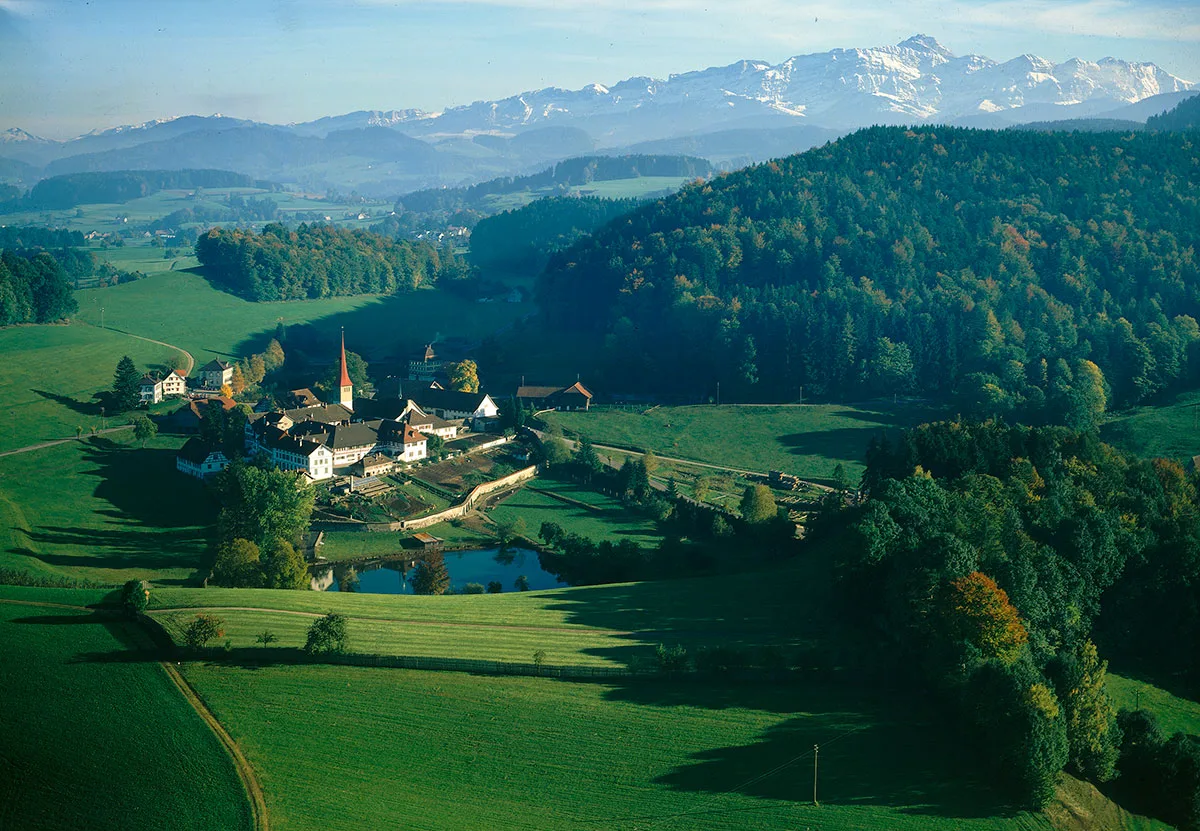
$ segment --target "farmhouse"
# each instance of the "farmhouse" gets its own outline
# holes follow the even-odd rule
[[[471,420],[495,418],[498,414],[498,407],[487,393],[471,393],[440,389],[425,389],[413,394],[412,398],[422,411],[446,419],[467,419]]]
[[[408,424],[404,424],[397,422],[383,422],[379,432],[379,446],[396,457],[408,462],[418,461],[427,457],[427,437]]]
[[[174,432],[185,433],[194,433],[199,431],[200,422],[209,408],[215,406],[219,407],[227,411],[232,409],[238,405],[233,399],[218,395],[208,398],[191,400],[184,406],[162,419],[162,426]]]
[[[198,438],[190,438],[178,452],[176,462],[177,470],[201,479],[206,479],[224,470],[230,464],[229,460],[220,448],[206,443]]]
[[[519,404],[536,409],[552,409],[564,411],[589,409],[594,394],[578,381],[569,387],[543,386],[529,386],[523,385],[518,388],[515,396]]]
[[[233,372],[233,364],[215,359],[201,367],[199,372],[202,385],[209,389],[219,389],[223,386],[232,382]]]
[[[162,392],[164,396],[184,396],[187,392],[187,377],[183,370],[179,369],[175,369],[166,376],[162,381]]]
[[[163,381],[148,374],[143,376],[140,382],[140,403],[146,405],[155,404],[161,402],[163,398]]]

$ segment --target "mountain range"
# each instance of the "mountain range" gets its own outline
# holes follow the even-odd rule
[[[1194,84],[1151,64],[1104,58],[1096,63],[1074,58],[1059,64],[1028,54],[1000,63],[978,55],[957,56],[933,38],[919,34],[894,46],[842,49],[793,57],[777,64],[754,59],[658,79],[636,76],[609,86],[594,83],[578,90],[548,88],[431,112],[412,109],[359,111],[297,124],[271,125],[222,116],[187,116],[94,132],[66,142],[45,140],[14,127],[0,134],[0,160],[0,174],[47,175],[92,170],[198,168],[224,168],[311,189],[350,188],[383,196],[429,187],[467,184],[495,176],[525,173],[568,157],[597,152],[689,153],[728,168],[804,150],[860,127],[876,124],[944,123],[988,127],[1077,119],[1143,121],[1193,94]]]

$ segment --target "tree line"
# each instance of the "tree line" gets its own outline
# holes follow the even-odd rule
[[[1179,133],[1089,134],[993,132],[937,127],[909,129],[868,128],[824,147],[689,186],[673,197],[642,206],[553,257],[538,285],[547,326],[591,330],[590,369],[622,386],[695,393],[715,386],[748,400],[794,400],[801,394],[834,398],[914,392],[956,401],[964,412],[1087,426],[1102,408],[1129,406],[1198,375],[1200,197],[1191,142]]]
[[[0,254],[0,327],[23,323],[50,323],[73,315],[79,309],[72,290],[74,281],[55,257],[44,251],[15,251],[5,248]]]
[[[447,278],[463,276],[466,266],[450,252],[440,251],[429,243],[391,240],[371,232],[338,229],[331,226],[302,224],[294,231],[274,222],[265,226],[260,234],[238,229],[213,228],[196,240],[195,253],[210,280],[249,300],[274,300],[318,298],[369,293],[388,294],[407,291]]]
[[[1200,477],[1169,461],[1131,458],[1100,442],[1095,434],[1058,428],[1013,426],[992,422],[931,424],[871,443],[863,485],[868,499],[853,507],[834,502],[810,531],[833,557],[838,592],[860,665],[933,692],[944,705],[957,732],[969,735],[982,763],[1019,803],[1040,808],[1050,797],[1061,769],[1101,783],[1129,775],[1124,786],[1175,758],[1164,747],[1146,751],[1147,735],[1124,734],[1105,688],[1106,663],[1099,652],[1134,660],[1156,675],[1197,675],[1200,650]],[[1200,765],[1176,780],[1200,807]],[[1200,746],[1187,758],[1200,762]]]
[[[0,203],[0,214],[31,210],[64,209],[86,204],[122,203],[167,189],[247,187],[278,190],[280,186],[231,171],[203,169],[199,170],[87,172],[60,175],[41,180],[24,196]]]

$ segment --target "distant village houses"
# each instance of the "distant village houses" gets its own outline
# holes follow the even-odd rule
[[[518,388],[515,396],[518,403],[524,407],[529,407],[537,410],[552,409],[563,411],[580,410],[588,410],[594,394],[578,381],[569,387],[549,386],[535,386],[523,385]]]

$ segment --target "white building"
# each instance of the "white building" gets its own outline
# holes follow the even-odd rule
[[[162,394],[165,396],[182,396],[187,394],[187,380],[186,375],[183,370],[175,369],[162,380]]]
[[[154,378],[149,375],[144,375],[140,382],[140,403],[146,405],[155,404],[161,402],[163,398],[163,384],[162,380]]]
[[[186,442],[177,455],[177,470],[201,479],[205,479],[222,471],[230,464],[229,460],[220,449],[209,445],[198,438],[191,438]]]

